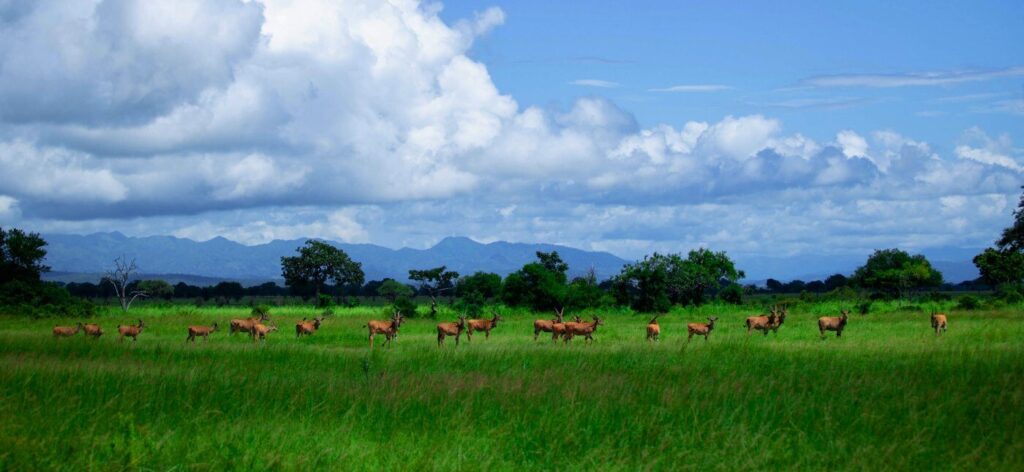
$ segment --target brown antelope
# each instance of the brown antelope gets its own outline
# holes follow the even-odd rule
[[[660,327],[657,322],[657,318],[661,315],[657,315],[649,321],[646,328],[647,336],[647,341],[657,341],[660,335]]]
[[[570,322],[564,323],[565,332],[563,336],[564,343],[569,343],[575,335],[580,335],[584,336],[587,343],[594,341],[592,335],[596,331],[597,327],[604,324],[600,317],[594,316],[592,322]]]
[[[708,317],[708,323],[690,323],[687,325],[688,333],[688,343],[694,335],[704,335],[706,342],[710,333],[715,328],[715,321],[719,318],[715,317]]]
[[[552,324],[552,341],[557,341],[557,339],[565,335],[566,331],[566,326],[567,322],[561,321]],[[583,322],[582,318],[578,315],[574,315],[572,322],[577,323],[581,323]]]
[[[242,332],[249,333],[254,325],[269,320],[269,315],[266,313],[261,313],[260,316],[254,316],[242,319],[234,319],[230,320],[229,330],[229,334],[232,335],[237,332]]]
[[[198,336],[204,337],[204,342],[208,340],[208,336],[213,332],[218,331],[218,325],[219,324],[215,323],[211,326],[188,326],[188,336],[185,342],[195,342],[195,338]]]
[[[300,337],[303,335],[313,335],[319,328],[322,322],[323,318],[322,316],[314,318],[311,322],[306,320],[306,318],[296,324],[296,336]]]
[[[364,327],[368,328],[369,336],[369,344],[371,348],[374,346],[374,337],[377,333],[385,335],[385,344],[389,347],[393,339],[397,334],[401,324],[404,319],[399,311],[395,311],[390,321],[370,320]]]
[[[485,339],[489,339],[489,332],[496,327],[498,323],[502,318],[497,313],[492,311],[493,317],[492,319],[473,319],[467,320],[467,328],[466,332],[467,338],[467,342],[471,341],[471,336],[474,331],[481,331],[485,332]]]
[[[92,337],[96,339],[103,335],[103,330],[99,325],[95,324],[84,324],[83,327],[86,335]]]
[[[137,325],[119,325],[118,330],[120,335],[119,340],[122,343],[125,337],[130,337],[133,341],[137,341],[137,336],[143,331],[144,325],[143,321],[140,318]]]
[[[534,325],[534,331],[535,341],[537,341],[540,332],[553,332],[553,324],[559,324],[563,322],[563,318],[564,308],[555,310],[556,318],[551,320],[535,320]]]
[[[266,340],[266,336],[270,333],[278,330],[278,327],[276,325],[272,325],[268,326],[262,323],[258,322],[252,326],[249,332],[252,339],[254,343]]]
[[[787,315],[787,309],[784,305],[779,311],[773,322],[772,322],[770,327],[773,332],[773,334],[777,334],[777,330],[783,324],[785,319]]]
[[[947,330],[947,316],[942,313],[931,313],[931,325],[935,332],[936,336],[940,336],[944,332]]]
[[[821,339],[825,339],[825,331],[835,331],[837,336],[840,337],[848,321],[848,310],[841,310],[841,317],[820,317],[818,321],[819,330]]]
[[[754,330],[762,331],[765,337],[777,321],[777,307],[773,307],[767,316],[763,315],[747,317],[745,321],[745,326],[747,327],[748,337]]]
[[[79,332],[83,327],[82,323],[77,323],[76,327],[56,326],[53,327],[52,332],[54,337],[68,337],[73,336]]]
[[[454,336],[456,340],[455,342],[458,347],[461,335],[466,327],[466,319],[464,314],[458,318],[458,323],[439,323],[437,326],[437,341],[440,348],[443,344],[446,336]]]

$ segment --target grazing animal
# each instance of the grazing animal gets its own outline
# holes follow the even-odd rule
[[[935,332],[936,336],[940,336],[944,332],[947,330],[947,316],[942,313],[931,313],[931,325]]]
[[[303,335],[313,335],[319,328],[322,322],[323,316],[314,318],[311,322],[306,320],[306,318],[296,324],[296,336],[300,337]]]
[[[254,325],[269,320],[269,315],[266,313],[261,313],[260,315],[242,319],[233,319],[230,321],[229,334],[232,335],[237,332],[244,332],[249,333]]]
[[[75,327],[57,326],[53,326],[52,332],[54,337],[68,337],[73,336],[79,332],[83,327],[82,323],[78,323]]]
[[[562,321],[557,322],[552,324],[552,341],[556,341],[566,333],[566,322]],[[577,315],[575,315],[572,322],[578,323],[582,323],[583,321],[581,317]]]
[[[455,336],[456,341],[455,342],[457,347],[459,344],[460,338],[466,327],[466,319],[464,314],[458,318],[458,323],[453,323],[449,322],[445,323],[439,323],[437,326],[437,341],[439,347],[443,346],[444,341],[447,336]]]
[[[715,328],[715,321],[719,318],[715,317],[708,317],[708,323],[690,323],[687,325],[688,333],[688,343],[694,335],[703,335],[707,342],[710,332]]]
[[[103,330],[99,325],[95,324],[84,324],[83,327],[86,335],[92,337],[96,339],[103,335]]]
[[[574,336],[579,335],[586,337],[584,338],[587,343],[594,341],[592,335],[596,331],[597,327],[603,324],[603,321],[595,315],[592,322],[572,322],[564,323],[565,327],[565,332],[563,336],[564,343],[569,343]]]
[[[188,326],[188,336],[185,342],[193,342],[194,344],[196,336],[201,336],[204,338],[204,342],[208,340],[208,336],[213,332],[218,331],[218,325],[219,324],[215,323],[211,326]]]
[[[657,341],[660,335],[660,327],[657,322],[657,318],[661,315],[657,315],[649,321],[646,327],[647,337],[647,341]]]
[[[540,332],[552,332],[555,324],[563,323],[563,318],[564,308],[555,310],[556,318],[551,320],[535,320],[534,325],[534,331],[535,341],[537,341]]]
[[[489,340],[489,335],[492,329],[494,329],[502,318],[496,313],[492,311],[493,317],[492,319],[473,319],[467,320],[467,328],[466,332],[467,338],[467,342],[471,341],[471,336],[474,331],[481,331],[485,332],[485,338]]]
[[[370,320],[364,327],[368,328],[369,336],[369,344],[371,348],[374,346],[374,337],[377,333],[385,335],[385,344],[390,347],[391,342],[396,336],[404,318],[399,311],[395,311],[390,321]]]
[[[754,330],[762,331],[765,337],[777,321],[777,307],[773,307],[767,316],[763,315],[747,317],[745,321],[745,326],[747,327],[748,337]]]
[[[787,309],[784,305],[780,310],[772,323],[770,327],[773,332],[773,334],[777,334],[778,328],[783,324],[785,319],[787,315]],[[764,333],[767,334],[767,332]]]
[[[278,327],[276,325],[272,325],[268,326],[262,323],[256,323],[251,327],[250,331],[250,335],[254,343],[261,341],[265,341],[267,335],[270,333],[278,330]]]
[[[137,336],[143,331],[144,325],[143,321],[140,318],[137,325],[119,325],[118,330],[120,335],[119,340],[122,343],[125,337],[130,337],[133,341],[137,341]]]
[[[848,310],[841,310],[841,317],[820,317],[818,321],[818,325],[821,339],[825,339],[825,331],[835,331],[837,336],[840,337],[848,321]]]

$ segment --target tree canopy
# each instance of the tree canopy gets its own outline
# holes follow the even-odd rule
[[[50,268],[42,263],[46,255],[46,242],[36,233],[28,233],[16,228],[5,230],[0,227],[0,283],[15,281],[35,282],[39,281],[42,273],[47,272]]]
[[[618,286],[617,292],[620,302],[628,302],[634,309],[644,312],[666,311],[674,304],[690,304],[699,305],[705,302],[709,291],[716,290],[724,283],[734,283],[745,276],[742,270],[737,270],[733,262],[725,252],[716,252],[703,248],[689,252],[685,259],[679,254],[664,254],[655,253],[634,264],[625,265],[616,282]]]
[[[454,290],[454,281],[458,279],[459,273],[455,271],[448,271],[445,265],[436,268],[421,270],[409,270],[409,279],[420,283],[420,290],[431,298],[431,317],[436,317],[437,311],[437,299],[443,292]]]
[[[351,284],[362,285],[364,274],[361,268],[361,264],[350,259],[344,251],[321,241],[309,240],[301,247],[297,248],[298,255],[290,257],[281,257],[282,272],[286,285],[294,289],[313,287],[317,300],[324,285],[329,281],[338,286]]]
[[[904,251],[897,249],[877,250],[867,259],[866,263],[855,271],[851,279],[856,285],[881,292],[902,299],[912,291],[940,286],[943,280],[941,273],[933,268],[929,261],[922,255],[911,255]]]
[[[1005,284],[1020,284],[1024,277],[1024,194],[1022,194],[1017,209],[1013,212],[1014,220],[1011,226],[1004,229],[994,248],[987,248],[972,260],[979,270],[982,280],[987,284],[993,286]]]

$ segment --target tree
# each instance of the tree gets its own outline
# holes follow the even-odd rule
[[[26,233],[20,229],[14,228],[7,230],[0,229],[0,284],[16,280],[27,282],[39,282],[42,273],[47,272],[51,269],[42,263],[46,255],[46,243],[38,233]]]
[[[1005,283],[1018,284],[1024,279],[1024,194],[1022,194],[1017,208],[1014,212],[1014,223],[1009,227],[1004,229],[1000,238],[996,243],[996,248],[988,248],[974,258],[973,262],[978,268],[982,278],[986,283],[994,287]]]
[[[220,297],[226,299],[232,299],[236,301],[240,300],[245,294],[245,289],[239,282],[227,281],[221,281],[211,288],[211,292],[214,297]]]
[[[941,285],[942,281],[942,274],[933,268],[927,259],[922,255],[916,255],[912,256],[906,252],[898,249],[877,250],[869,257],[864,266],[859,267],[854,273],[851,279],[858,286],[875,290],[902,299],[914,291]]]
[[[381,296],[386,298],[393,305],[398,297],[412,297],[414,293],[413,288],[389,278],[383,281],[377,289],[376,293]]]
[[[453,281],[457,280],[459,276],[458,272],[446,270],[446,266],[441,266],[436,268],[421,270],[409,270],[409,279],[420,283],[420,288],[421,292],[427,294],[431,300],[431,318],[436,317],[437,311],[437,299],[443,293],[454,289]]]
[[[992,248],[987,248],[981,253],[974,257],[973,261],[979,270],[982,280],[987,284],[993,287],[1008,283],[1019,284],[1024,278],[1024,253],[1010,249],[1003,250]]]
[[[313,288],[317,302],[319,302],[321,291],[328,281],[333,281],[334,285],[363,284],[364,275],[360,263],[354,261],[342,250],[323,242],[314,240],[307,240],[304,246],[297,248],[298,255],[290,257],[281,257],[282,272],[286,285],[297,291],[309,287]]]
[[[130,284],[131,275],[138,269],[134,259],[127,261],[124,255],[114,260],[114,268],[107,273],[103,281],[112,285],[119,302],[121,308],[125,313],[129,310],[132,303],[139,297],[147,297],[148,295],[145,291],[134,289]]]
[[[174,294],[174,288],[167,282],[163,280],[145,280],[137,282],[136,286],[137,290],[147,293],[149,296],[170,299]]]
[[[678,254],[663,255],[655,253],[634,264],[627,264],[617,278],[619,298],[625,294],[633,308],[641,312],[667,311],[672,304],[702,304],[709,290],[718,288],[724,283],[734,283],[745,276],[743,271],[737,270],[731,259],[723,252],[715,252],[703,248],[689,252],[685,260]]]
[[[502,279],[500,275],[492,273],[479,272],[460,278],[456,285],[455,292],[458,297],[466,297],[476,293],[484,300],[492,299],[500,295],[502,283]]]

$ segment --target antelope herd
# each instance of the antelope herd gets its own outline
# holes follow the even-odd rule
[[[575,315],[572,321],[564,321],[564,309],[556,309],[554,319],[536,319],[533,324],[535,342],[542,331],[552,333],[552,341],[562,340],[566,345],[575,337],[582,336],[587,344],[594,342],[594,334],[605,321],[595,315],[591,321],[584,321],[579,315]],[[436,325],[438,347],[443,347],[446,337],[454,337],[456,347],[464,333],[469,342],[473,333],[483,331],[487,340],[503,318],[492,310],[492,318],[467,319],[465,314],[459,316],[457,322],[443,322]],[[276,324],[269,324],[269,314],[263,312],[258,316],[229,320],[229,335],[239,332],[248,333],[254,343],[266,341],[268,334],[278,330]],[[776,334],[786,319],[787,307],[774,306],[765,314],[747,317],[744,322],[748,337],[757,330],[766,336],[771,332]],[[394,311],[390,320],[371,320],[362,326],[368,330],[369,347],[373,348],[375,335],[384,335],[384,346],[389,347],[396,338],[405,318],[400,311]],[[849,311],[844,309],[838,317],[819,317],[817,323],[820,338],[825,340],[827,331],[835,332],[837,338],[841,336],[849,321]],[[104,333],[100,325],[78,323],[74,326],[53,326],[52,333],[55,338],[71,337],[82,331],[88,336],[98,339]],[[687,324],[687,343],[695,336],[703,336],[706,342],[716,326],[717,317],[711,315],[705,323],[697,322]],[[296,337],[311,336],[318,332],[325,317],[320,316],[308,321],[306,317],[296,323]],[[202,337],[207,342],[210,335],[218,330],[218,323],[209,325],[188,326],[186,342],[194,343],[197,337]],[[140,318],[136,325],[118,325],[119,341],[123,342],[126,337],[136,341],[146,325]],[[936,336],[941,336],[948,328],[947,314],[931,312],[930,323]],[[646,339],[651,342],[659,341],[662,331],[657,319],[662,315],[656,315],[646,323]]]

